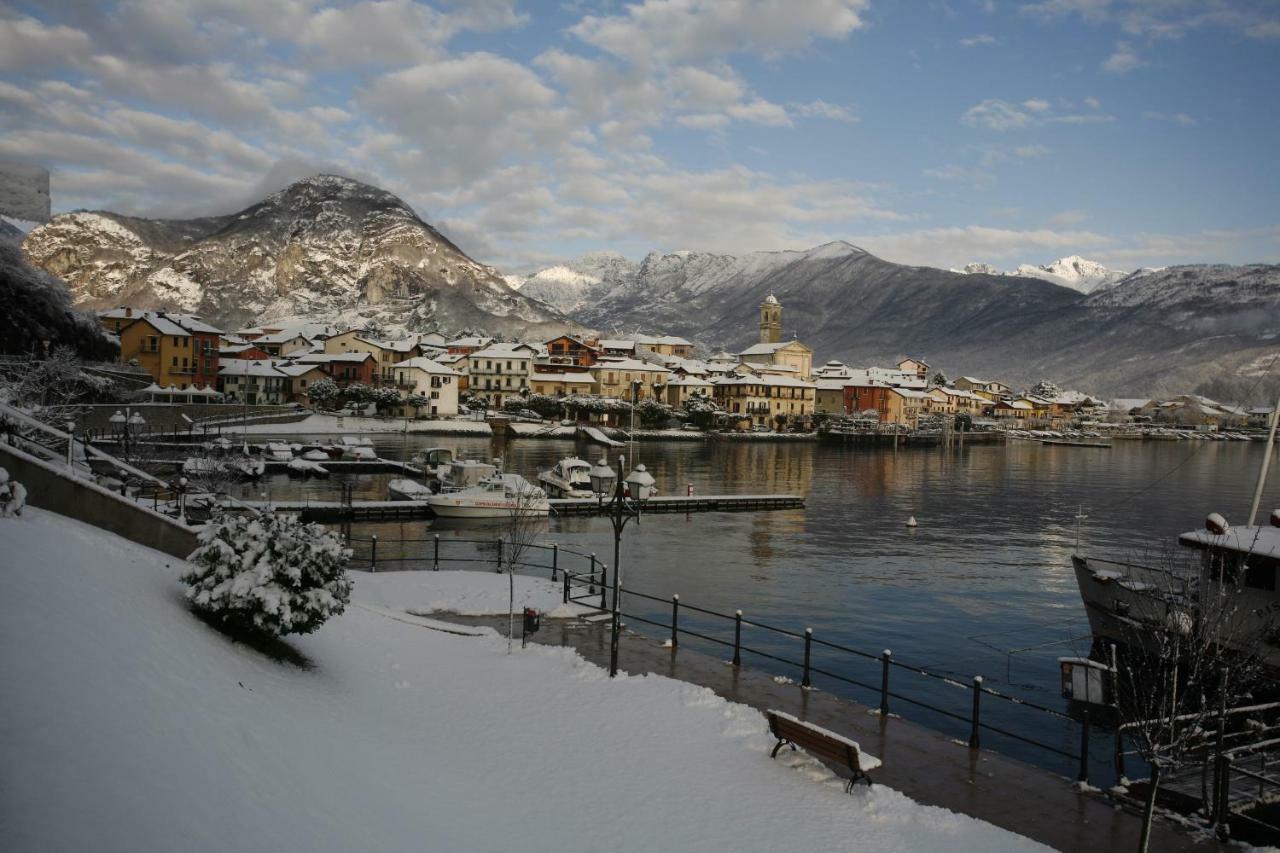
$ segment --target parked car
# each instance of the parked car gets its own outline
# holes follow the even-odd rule
[[[683,423],[680,427],[681,430],[688,431],[698,431],[699,427],[695,424],[691,423]]]
[[[769,426],[765,425],[756,425],[751,428],[751,432],[760,433],[765,433],[772,432],[772,430]]]

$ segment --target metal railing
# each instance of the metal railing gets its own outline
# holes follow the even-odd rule
[[[744,618],[742,610],[726,613],[683,602],[678,595],[659,597],[627,587],[620,587],[619,613],[627,620],[657,629],[673,649],[679,647],[681,637],[690,637],[731,652],[733,666],[741,666],[744,654],[788,668],[800,675],[800,686],[811,689],[818,681],[857,688],[874,696],[876,712],[887,717],[898,702],[962,724],[968,730],[967,747],[979,750],[986,734],[1007,738],[1069,762],[1082,782],[1089,780],[1091,721],[1087,715],[1081,721],[1061,711],[990,688],[978,674],[967,683],[896,659],[889,649],[874,653],[818,637],[811,627],[795,630]],[[483,539],[442,537],[385,540],[380,554],[378,536],[347,538],[353,550],[351,568],[375,571],[428,568],[436,571],[454,564],[491,566],[498,573],[509,567],[509,547],[501,538]],[[515,571],[550,570],[551,581],[561,583],[563,603],[580,603],[601,611],[610,611],[608,567],[593,554],[558,544],[530,544]],[[1068,749],[1004,727],[983,718],[984,704],[994,701],[1004,708],[1054,721],[1058,729],[1079,725],[1078,750]],[[792,646],[796,657],[743,642],[744,629]],[[625,607],[628,600],[641,600],[671,608],[668,621]],[[924,685],[942,686],[958,700],[954,703],[933,701]],[[832,671],[845,662],[867,666],[865,675]],[[466,556],[452,553],[452,545],[469,545],[475,550]],[[389,545],[400,545],[393,557]]]

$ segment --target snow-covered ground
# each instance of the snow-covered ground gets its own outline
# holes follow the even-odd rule
[[[211,630],[186,611],[174,559],[37,508],[22,517],[0,521],[0,682],[7,686],[0,707],[0,847],[7,851],[154,850],[214,851],[705,850],[1001,851],[1046,849],[977,820],[918,804],[881,785],[846,795],[831,773],[798,753],[768,760],[772,741],[758,712],[720,699],[708,690],[656,676],[610,678],[565,648],[533,647],[507,655],[505,641],[488,632],[473,637],[437,630],[435,623],[371,603],[417,600],[412,578],[359,576],[353,607],[314,634],[291,641],[313,663],[309,670],[273,662]]]
[[[495,572],[431,571],[409,571],[358,575],[354,596],[355,600],[372,605],[423,615],[446,613],[468,616],[504,615],[508,613],[509,601],[508,575]],[[514,580],[516,612],[522,612],[525,607],[537,609],[550,618],[566,618],[581,614],[599,612],[579,605],[563,603],[563,587],[547,579],[515,575]]]
[[[340,424],[337,415],[313,414],[298,422],[251,424],[245,427],[230,422],[223,427],[229,431],[239,433],[278,435],[331,435],[378,433],[403,433],[406,428],[406,420],[357,417],[343,417]],[[456,420],[424,420],[408,420],[408,432],[415,433],[490,435],[492,431],[488,424],[482,421]]]

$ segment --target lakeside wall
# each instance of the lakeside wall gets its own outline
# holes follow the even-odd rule
[[[110,531],[140,544],[184,560],[197,546],[197,531],[90,481],[71,477],[57,465],[46,462],[10,445],[0,443],[0,466],[6,469],[12,478],[22,483],[28,491],[27,503]]]

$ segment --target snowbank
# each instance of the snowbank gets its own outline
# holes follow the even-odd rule
[[[272,662],[213,631],[184,609],[176,561],[99,530],[36,509],[0,525],[0,673],[7,690],[0,708],[0,759],[9,783],[0,799],[0,847],[8,851],[121,850],[423,851],[477,850],[750,851],[855,849],[864,853],[948,850],[1016,851],[1047,849],[977,820],[917,804],[881,785],[847,796],[832,774],[797,753],[767,758],[772,743],[760,714],[716,697],[711,691],[659,677],[622,677],[615,681],[565,648],[534,647],[508,655],[497,635],[465,636],[432,629],[431,623],[355,606],[314,634],[291,641],[313,664],[309,670]]]
[[[366,604],[396,609],[419,615],[449,613],[466,616],[506,615],[508,611],[509,590],[507,576],[496,572],[426,571],[355,574],[355,600]],[[563,587],[546,579],[515,575],[515,606],[518,613],[528,606],[538,610],[551,618],[565,618],[596,611],[579,605],[563,603]]]
[[[230,433],[264,434],[269,435],[330,435],[384,433],[401,433],[405,431],[405,419],[389,419],[358,417],[343,417],[340,426],[337,415],[313,414],[300,421],[274,424],[250,424],[244,427],[234,423],[224,423],[224,430]],[[424,420],[408,420],[408,431],[412,433],[489,435],[493,432],[486,422],[463,420]]]

